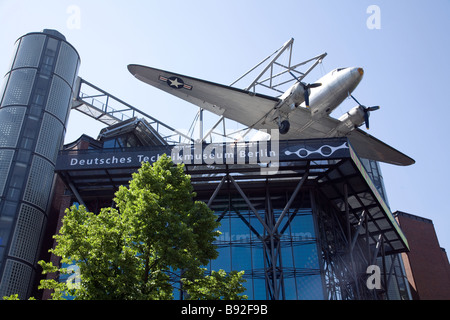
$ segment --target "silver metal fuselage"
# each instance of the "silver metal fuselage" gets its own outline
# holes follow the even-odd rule
[[[310,89],[310,107],[312,118],[319,118],[328,115],[344,101],[359,84],[363,76],[364,72],[362,68],[354,67],[350,68],[343,68],[335,69],[315,82],[323,84],[319,87]],[[306,107],[303,102],[299,107]]]

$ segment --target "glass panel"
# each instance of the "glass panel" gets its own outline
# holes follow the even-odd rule
[[[25,204],[22,204],[19,215],[14,232],[13,238],[10,249],[9,254],[11,256],[22,259],[32,264],[33,264],[38,250],[39,240],[41,234],[44,217],[43,213],[35,208]]]
[[[302,277],[298,277],[297,280],[298,295],[298,299],[303,300],[324,300],[322,282],[320,275],[314,275],[312,276]]]
[[[27,168],[26,164],[16,162],[12,171],[12,177],[10,183],[9,181],[9,186],[12,187],[17,188],[21,188],[24,182],[26,174]]]
[[[0,296],[8,296],[12,294],[18,294],[19,299],[23,300],[27,298],[27,293],[30,282],[33,275],[33,269],[28,265],[24,263],[10,259],[5,259],[4,266],[4,271],[3,275],[4,279],[8,279],[8,286],[4,285],[0,286]]]
[[[230,216],[231,238],[232,243],[235,244],[242,245],[250,243],[251,236],[250,232],[251,232],[247,224],[249,224],[249,214],[244,215],[235,213],[235,214]]]
[[[38,67],[41,55],[41,54],[45,39],[45,35],[35,34],[31,34],[33,35],[28,35],[23,37],[21,41],[16,59],[14,64],[14,68],[25,67]]]
[[[4,205],[2,212],[2,216],[9,217],[15,217],[17,209],[18,203],[19,202],[6,201],[5,200]]]
[[[253,272],[257,274],[264,277],[264,255],[262,245],[262,243],[259,243],[259,245],[252,247],[252,258]]]
[[[256,239],[256,233],[260,235],[261,236],[263,236],[264,232],[264,228],[260,221],[258,219],[253,212],[250,211],[250,216],[249,220],[252,228],[254,230],[252,234]],[[265,212],[264,210],[258,210],[258,212],[262,219],[264,220]]]
[[[53,180],[54,172],[54,168],[51,163],[38,156],[35,156],[32,163],[31,168],[29,175],[28,180],[23,199],[28,202],[34,204],[45,211],[47,204],[50,193]]]
[[[6,197],[7,200],[15,201],[19,201],[20,197],[21,190],[18,188],[9,187],[7,190]]]
[[[0,102],[2,101],[4,92],[5,92],[5,89],[8,82],[9,76],[9,72],[4,78],[1,89],[0,90]]]
[[[26,150],[18,150],[17,158],[16,161],[22,163],[28,164],[29,161],[31,156],[31,152]]]
[[[14,152],[13,150],[0,150],[0,197],[3,193],[4,189],[10,168],[11,163]]]
[[[63,131],[63,124],[50,114],[45,114],[42,123],[36,148],[36,153],[38,153],[45,157],[54,163],[56,162],[57,154],[61,146],[61,142]]]
[[[69,105],[71,97],[71,90],[68,84],[60,78],[55,76],[53,78],[50,90],[46,107],[46,110],[54,115],[63,123],[65,123],[66,117],[69,109]]]
[[[36,69],[20,69],[12,72],[10,78],[9,82],[6,89],[4,98],[2,102],[2,106],[11,105],[28,105],[29,98],[31,93],[36,72]]]
[[[265,300],[267,299],[266,290],[266,286],[265,279],[263,278],[253,279],[254,293],[254,299],[257,300]]]
[[[251,252],[249,247],[232,246],[231,248],[232,260],[232,270],[240,271],[244,270],[248,273],[250,273],[252,269],[251,256]]]
[[[285,299],[288,300],[296,300],[297,298],[296,280],[295,277],[285,277],[284,280],[284,289]]]
[[[0,147],[7,147],[14,148],[16,147],[20,131],[21,130],[24,117],[26,111],[26,107],[6,107],[1,109],[0,110]]]
[[[45,76],[41,75],[37,78],[37,81],[35,91],[31,102],[39,106],[44,106],[45,101],[49,85],[49,78]]]
[[[115,146],[115,139],[109,139],[111,140],[106,140],[103,145],[103,148],[114,148]]]
[[[211,261],[211,270],[217,271],[222,269],[228,272],[231,270],[231,254],[229,246],[231,241],[230,228],[229,215],[228,213],[220,220],[221,225],[218,229],[221,233],[217,239],[214,243],[217,247],[218,254],[219,254],[217,259]]]
[[[0,216],[0,245],[2,246],[6,246],[10,235],[13,223],[13,219],[10,217]]]
[[[218,271],[221,269],[225,270],[227,272],[231,271],[231,260],[230,247],[219,247],[217,250],[219,254],[217,258],[217,259],[211,261],[211,270]]]
[[[64,42],[62,42],[56,66],[55,73],[62,77],[72,87],[75,77],[78,65],[78,56],[74,49],[71,46]]]
[[[48,38],[47,46],[45,50],[41,65],[41,74],[43,74],[47,76],[50,76],[52,72],[55,61],[56,53],[58,42],[57,40],[52,38]]]
[[[14,44],[14,48],[11,55],[11,59],[7,70],[11,70],[13,69],[13,65],[15,62],[15,60],[17,53],[19,45],[20,45],[21,39],[18,39]]]

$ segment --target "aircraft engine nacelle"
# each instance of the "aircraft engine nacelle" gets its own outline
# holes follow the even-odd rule
[[[296,104],[295,105],[295,107],[297,107],[302,103],[305,101],[305,89],[300,83],[297,83],[296,86],[293,91],[291,98],[292,103]],[[306,89],[308,92],[309,93],[309,89]]]
[[[347,133],[364,124],[365,120],[365,112],[363,107],[361,106],[356,106],[349,111],[345,114],[340,117],[339,120],[341,123],[338,128],[338,131],[345,133]]]
[[[302,84],[298,82],[295,84],[279,98],[281,99],[280,107],[279,107],[281,112],[288,113],[305,101],[305,90],[302,85]]]

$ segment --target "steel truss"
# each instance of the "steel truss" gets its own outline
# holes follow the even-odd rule
[[[79,77],[78,76],[77,81],[75,94],[71,108],[85,114],[94,119],[109,126],[117,124],[138,117],[146,120],[167,143],[172,144],[194,142],[192,138],[182,133],[168,125],[135,107],[116,97],[104,90]]]
[[[241,81],[255,75],[256,76],[244,90],[256,92],[257,89],[261,94],[264,90],[275,96],[281,96],[288,87],[287,86],[298,80],[300,81],[305,77],[326,57],[327,53],[324,53],[309,59],[296,63],[292,63],[293,46],[294,40],[292,37],[280,48],[267,57],[230,84],[230,86],[235,86]],[[226,118],[222,116],[208,129],[204,129],[204,110],[200,107],[191,125],[190,135],[191,139],[194,133],[194,129],[198,124],[199,136],[199,141],[206,142],[208,138],[213,142],[213,136],[218,137],[223,141],[229,141],[244,140],[254,129],[251,127],[244,127],[233,132],[228,132],[226,129],[227,125],[225,123]],[[297,79],[292,78],[291,73],[296,74]],[[306,70],[301,71],[301,67],[308,66]],[[228,119],[228,121],[237,122]],[[218,127],[221,131],[216,130]]]
[[[227,131],[226,118],[222,116],[215,120],[214,124],[208,128],[205,127],[204,116],[204,109],[200,108],[195,116],[187,135],[179,131],[148,114],[118,98],[106,91],[79,77],[78,77],[71,109],[76,110],[109,126],[137,117],[145,119],[167,143],[172,144],[188,143],[196,141],[206,142],[210,138],[210,142],[243,140],[254,128],[246,127],[231,132]],[[289,74],[294,72],[300,81],[305,77],[327,56],[326,52],[314,57],[298,63],[292,63],[292,56],[294,39],[290,39],[280,48],[245,73],[229,86],[233,86],[257,72],[256,76],[246,88],[247,91],[268,90],[275,96],[283,94],[283,87],[297,80]],[[306,70],[300,71],[300,67],[310,65]],[[194,131],[198,125],[198,132]],[[228,120],[234,123],[239,124],[235,121]]]
[[[375,249],[370,245],[368,238],[361,237],[358,230],[350,227],[348,217],[340,216],[328,202],[324,200],[323,195],[316,192],[312,199],[316,200],[315,211],[317,219],[322,256],[322,260],[323,280],[326,285],[326,296],[328,300],[364,300],[381,299],[380,292],[368,289],[366,284],[367,278],[366,270],[369,265],[376,264],[375,260],[378,255],[378,245]],[[358,226],[366,225],[365,229],[368,230],[366,213],[363,211],[360,216],[360,220]]]
[[[227,171],[215,188],[209,187],[212,192],[202,192],[202,188],[194,187],[200,194],[199,199],[206,202],[208,206],[217,213],[219,222],[225,213],[232,211],[247,225],[255,237],[262,242],[264,257],[264,270],[252,270],[265,278],[267,299],[277,300],[286,298],[285,278],[295,275],[321,275],[324,300],[369,300],[388,299],[386,290],[393,276],[393,262],[388,269],[384,260],[394,258],[398,255],[388,256],[385,251],[385,235],[381,233],[369,233],[370,214],[365,210],[355,213],[349,205],[348,185],[344,184],[342,192],[346,205],[345,216],[326,195],[309,180],[310,170],[314,170],[316,164],[307,162],[294,184],[291,180],[288,188],[282,186],[277,178],[267,178],[263,181],[259,181],[258,191],[252,190],[251,183],[247,180],[237,181],[235,173]],[[282,248],[285,243],[284,233],[300,208],[306,205],[311,208],[314,219],[316,236],[310,240],[317,244],[320,268],[311,270],[286,268],[283,264]],[[234,207],[230,199],[238,199],[244,202],[263,228],[263,233],[258,232],[254,226]],[[367,266],[379,264],[381,271],[381,290],[370,289],[367,285],[368,275]],[[217,199],[221,200],[225,197],[228,201],[225,206],[217,204]],[[279,192],[280,186],[286,194],[280,202]],[[283,218],[290,211],[289,222],[284,222]],[[282,209],[281,213],[274,214],[274,207]],[[223,247],[233,243],[222,243]],[[354,216],[358,219],[357,224],[353,220]],[[310,177],[314,179],[315,173]],[[190,173],[195,175],[195,170]]]
[[[290,223],[295,217],[299,210],[298,203],[299,195],[300,191],[308,179],[308,170],[306,170],[292,191],[292,193],[286,192],[281,213],[274,214],[274,206],[280,207],[279,192],[275,198],[272,193],[278,188],[271,185],[268,178],[264,184],[264,199],[262,202],[260,197],[256,200],[251,200],[254,195],[250,195],[240,186],[244,183],[238,183],[230,172],[223,176],[222,180],[218,184],[207,202],[208,206],[217,212],[219,208],[222,213],[218,218],[219,222],[223,217],[224,213],[231,211],[237,215],[249,228],[255,237],[262,243],[264,263],[264,270],[253,270],[252,276],[259,272],[265,278],[267,299],[285,299],[285,293],[284,278],[297,275],[319,274],[320,270],[306,270],[298,268],[288,269],[283,267],[281,249],[288,241],[292,246],[292,239],[287,238],[284,234]],[[263,232],[258,232],[246,218],[229,202],[225,209],[214,204],[219,193],[228,193],[228,198],[236,200],[237,193],[248,207],[252,214],[259,222],[263,228]],[[283,220],[290,211],[288,224]],[[314,239],[309,239],[305,241],[309,243],[317,241]],[[278,201],[276,205],[272,202]]]

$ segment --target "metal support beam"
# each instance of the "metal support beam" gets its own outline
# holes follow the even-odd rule
[[[304,174],[299,182],[296,187],[290,198],[283,211],[279,217],[273,229],[272,233],[276,233],[278,228],[282,221],[282,220],[287,212],[290,208],[297,195],[301,188],[304,184],[308,177],[309,171],[307,170]]]
[[[364,210],[361,214],[356,230],[352,240],[350,248],[350,252],[352,252],[354,248],[359,235],[360,230],[363,225],[363,223],[365,219],[366,214],[366,210]]]
[[[272,289],[272,299],[278,300],[279,296],[279,290],[280,286],[278,282],[278,274],[277,265],[279,250],[277,250],[279,245],[279,239],[275,239],[275,236],[273,232],[269,232],[269,234],[263,244],[267,255],[271,259],[268,259],[270,269],[266,269],[266,281],[269,282],[269,285]],[[274,221],[273,212],[271,204],[270,193],[266,184],[266,212],[265,217],[267,222],[269,226],[272,226]],[[271,275],[270,277],[269,270],[271,270]]]
[[[278,53],[272,60],[263,70],[257,77],[246,89],[246,90],[250,90],[253,86],[253,90],[255,87],[255,85],[261,77],[265,74],[268,69],[272,67],[274,62],[282,55],[284,51],[292,45],[294,40],[292,37],[291,39],[284,44],[283,47],[278,50]],[[247,74],[252,71],[267,60],[268,59],[266,59],[248,72],[245,74]]]
[[[208,201],[207,205],[209,208],[211,204],[214,200],[218,193],[222,187],[225,181],[227,176],[223,176],[222,180],[220,182],[216,188],[212,195]]]
[[[371,265],[376,264],[376,259],[381,246],[383,234],[380,234],[377,239],[376,246],[375,244],[375,249],[373,253]]]
[[[381,240],[381,253],[383,272],[383,281],[385,289],[387,300],[389,300],[389,297],[387,285],[387,280],[386,267],[385,242],[384,237],[382,237]]]
[[[179,136],[179,140],[183,138],[189,141],[194,142],[191,138],[139,109],[134,107],[129,104],[98,87],[79,77],[77,77],[76,92],[75,90],[76,95],[72,103],[72,108],[77,110],[107,125],[112,125],[136,117],[141,117],[147,120],[151,124],[156,124],[157,130],[166,140],[175,135]],[[167,132],[163,134],[160,131],[163,127]]]
[[[87,208],[83,200],[78,191],[71,181],[69,181],[68,184],[72,192],[75,196],[78,202],[82,205]]]
[[[229,176],[230,180],[238,191],[251,210],[255,215],[256,217],[263,226],[265,230],[269,233],[269,236],[272,232],[272,231],[267,225],[258,212],[251,203],[250,201],[240,187],[236,182],[232,176],[231,175]]]
[[[223,123],[225,118],[226,117],[222,116],[220,118],[212,127],[206,134],[205,136],[199,136],[201,137],[201,141],[199,142],[202,142],[206,140],[208,136],[210,136],[216,128],[222,121]],[[203,125],[203,121],[201,121],[200,124]],[[226,133],[224,129],[224,137]],[[202,132],[201,134],[203,133],[203,129],[201,132]]]
[[[344,188],[343,193],[344,191],[344,201],[346,218],[347,234],[347,240],[349,244],[351,241],[351,235],[350,216],[349,212],[348,193],[348,187],[346,183],[345,183],[343,187]]]
[[[278,52],[277,56],[273,59],[272,60],[264,70],[257,78],[252,84],[247,87],[247,90],[253,86],[257,81],[270,67],[271,63],[272,63],[277,60],[280,55],[288,48],[291,46],[294,40],[292,37],[291,39],[286,42],[282,47],[267,57],[262,61],[252,68],[239,78],[230,85],[232,86],[256,69],[268,60],[275,54]]]
[[[388,275],[387,281],[385,285],[386,287],[386,291],[388,291],[389,286],[392,279],[394,273],[394,269],[395,265],[398,255],[397,254],[395,255],[391,255],[391,264]]]

